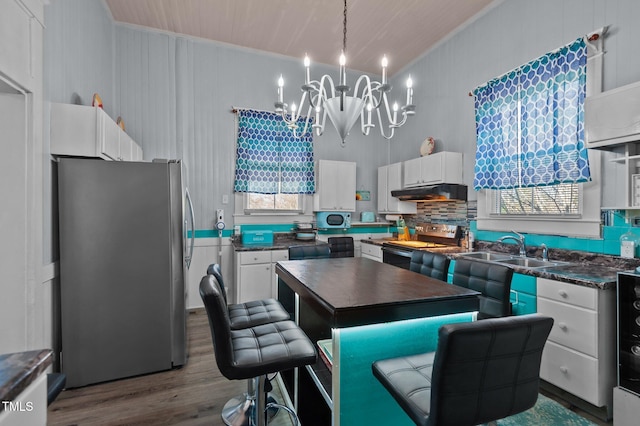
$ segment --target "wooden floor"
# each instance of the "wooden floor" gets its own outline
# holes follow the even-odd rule
[[[187,329],[189,358],[186,366],[179,369],[63,391],[49,407],[47,425],[223,425],[220,415],[223,405],[232,397],[241,394],[246,388],[246,381],[231,381],[222,376],[216,366],[207,318],[204,310],[195,310],[188,315]],[[544,393],[586,418],[599,425],[607,424],[546,392]],[[271,424],[290,424],[286,416],[279,414]]]
[[[220,416],[223,405],[233,396],[241,394],[246,388],[246,381],[231,381],[222,376],[216,366],[208,323],[204,310],[197,310],[188,315],[187,329],[189,358],[186,366],[174,370],[63,391],[49,407],[48,414],[48,425],[223,425]]]

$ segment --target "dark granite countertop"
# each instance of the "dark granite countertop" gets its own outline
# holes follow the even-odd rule
[[[0,355],[0,400],[5,401],[12,401],[25,389],[42,374],[52,362],[52,351],[47,349],[6,354]],[[0,412],[4,410],[4,403],[0,407]]]
[[[555,249],[549,249],[549,255],[551,259],[570,263],[543,268],[530,268],[513,265],[509,265],[515,272],[584,286],[604,290],[616,289],[617,272],[631,271],[640,264],[640,259],[625,259],[615,256],[600,255],[595,253]],[[518,255],[510,251],[513,247],[506,246],[498,243],[480,242],[475,251],[486,251],[499,252],[511,255]],[[448,251],[444,250],[438,251],[446,254],[453,259],[457,258],[460,254],[469,251],[458,247]],[[386,242],[393,241],[393,238],[361,240],[364,243],[381,246]],[[538,247],[529,247],[527,253],[529,257],[542,257]]]
[[[290,234],[285,234],[283,237],[276,234],[274,237],[274,242],[270,245],[243,245],[240,239],[233,239],[232,244],[235,251],[254,251],[277,250],[287,250],[290,246],[305,245],[327,245],[327,243],[318,239],[310,240],[299,240]]]

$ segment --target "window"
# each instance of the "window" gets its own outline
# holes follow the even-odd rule
[[[244,193],[244,210],[248,212],[300,212],[304,211],[303,194],[313,194],[315,190],[315,182],[312,133],[310,131],[298,137],[287,127],[280,115],[264,111],[238,110],[238,130],[236,164],[234,188],[236,193]],[[304,116],[299,118],[303,121],[307,119]]]
[[[299,212],[303,210],[302,196],[295,194],[269,194],[247,193],[245,211],[254,212]]]
[[[561,184],[542,187],[516,188],[496,191],[496,203],[492,212],[503,215],[555,215],[568,216],[580,214],[580,192],[578,184]]]

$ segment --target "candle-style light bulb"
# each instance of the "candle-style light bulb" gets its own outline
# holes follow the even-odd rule
[[[387,76],[387,71],[388,61],[386,55],[384,55],[381,62],[382,68],[382,84],[386,84]]]
[[[372,103],[370,101],[367,105],[367,125],[370,126],[371,124],[371,118],[373,107]]]
[[[281,74],[278,80],[278,99],[281,104],[283,101],[283,91],[284,81],[282,76]]]
[[[411,77],[412,76],[409,76],[406,82],[407,92],[407,96],[406,105],[411,105],[413,101],[412,102],[413,90],[412,85],[413,83]]]
[[[398,107],[399,109],[397,102],[394,102],[393,107],[393,124],[396,124],[397,122],[397,117]]]
[[[310,60],[307,54],[305,54],[304,62],[305,70],[305,84],[309,84],[310,80]]]
[[[292,116],[296,117],[295,116],[295,113],[297,108],[294,102],[293,104],[292,102],[291,107],[291,112]]]
[[[346,83],[346,66],[345,68],[346,62],[346,57],[343,50],[339,58],[340,72],[340,85],[345,85]]]

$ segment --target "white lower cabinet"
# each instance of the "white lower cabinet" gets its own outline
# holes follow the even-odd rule
[[[607,407],[608,411],[612,410],[612,392],[616,382],[615,367],[615,291],[597,289],[538,277],[537,282],[537,312],[554,318],[554,324],[543,353],[540,378],[598,407]]]
[[[382,247],[362,242],[361,245],[361,257],[367,258],[373,260],[380,262],[383,262],[382,253]]]
[[[288,260],[288,250],[265,250],[263,251],[244,251],[236,253],[236,303],[242,303],[255,300],[273,298],[277,297],[277,278],[275,274],[275,263],[279,261]]]

